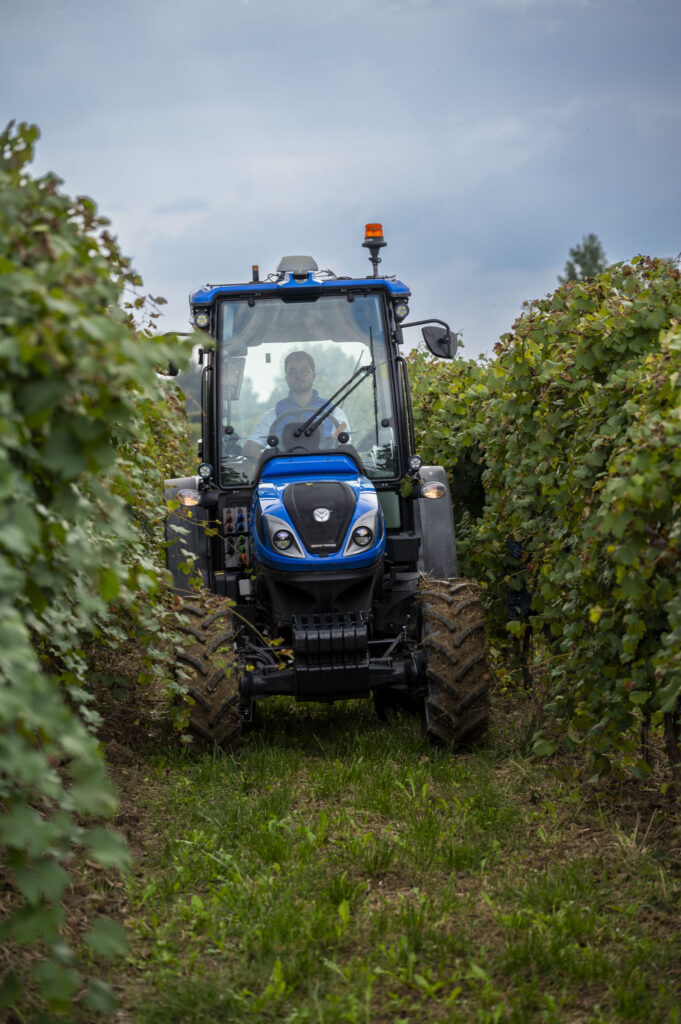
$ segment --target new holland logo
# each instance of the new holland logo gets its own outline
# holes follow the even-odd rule
[[[320,523],[323,523],[328,521],[330,517],[331,513],[329,509],[322,507],[318,507],[313,512],[313,516],[316,521]]]

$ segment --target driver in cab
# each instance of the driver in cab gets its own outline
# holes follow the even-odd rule
[[[284,427],[287,423],[304,422],[308,419],[324,404],[325,400],[314,388],[315,372],[315,363],[313,357],[305,351],[293,351],[286,356],[284,367],[289,394],[278,402],[274,409],[268,410],[260,419],[244,444],[243,453],[247,458],[258,459],[267,443],[268,436],[275,431],[280,438]],[[340,433],[348,430],[348,420],[340,406],[336,406],[318,428],[326,438],[337,438]]]

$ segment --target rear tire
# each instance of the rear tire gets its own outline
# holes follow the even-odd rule
[[[189,710],[189,729],[200,743],[211,746],[233,747],[238,745],[241,735],[238,676],[232,650],[233,632],[230,608],[224,600],[212,595],[199,595],[182,603],[176,628],[187,637],[182,651],[177,653],[176,658],[189,678],[188,694],[191,699]]]
[[[423,619],[423,646],[427,654],[425,713],[425,730],[434,741],[458,747],[468,746],[481,741],[487,729],[489,713],[489,686],[490,674],[486,658],[484,609],[478,585],[469,580],[456,579],[444,581],[423,580],[420,587],[421,608]]]

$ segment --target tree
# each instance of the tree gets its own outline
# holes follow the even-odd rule
[[[558,275],[558,280],[561,285],[571,281],[580,281],[594,277],[605,270],[607,266],[605,253],[598,237],[591,233],[583,237],[581,245],[574,246],[569,251],[569,257],[565,266],[564,276]]]

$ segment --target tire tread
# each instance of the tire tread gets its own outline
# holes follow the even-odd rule
[[[231,628],[231,610],[223,598],[208,593],[202,600],[201,607],[196,604],[197,598],[192,598],[192,603],[183,602],[178,611],[177,628],[187,639],[185,648],[177,652],[175,660],[183,666],[184,673],[190,677],[187,691],[189,698],[189,729],[201,745],[233,747],[238,744],[241,733],[238,678],[232,652],[233,632]],[[200,619],[200,628],[193,624],[188,618]]]
[[[424,632],[422,643],[428,657],[426,673],[425,724],[427,734],[437,742],[460,747],[480,741],[486,732],[489,714],[489,684],[490,674],[486,659],[484,610],[478,585],[470,580],[441,581],[425,580],[422,584],[422,609]]]

